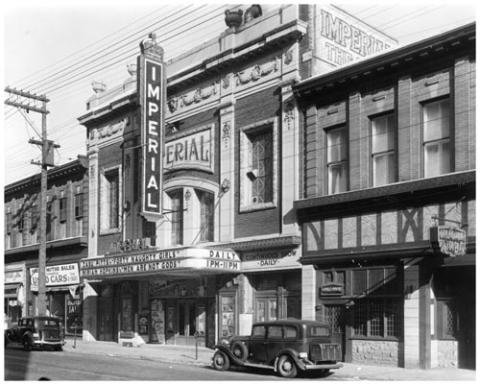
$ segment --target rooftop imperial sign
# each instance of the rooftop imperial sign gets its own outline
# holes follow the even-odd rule
[[[165,95],[165,66],[163,60],[163,49],[157,45],[154,34],[150,34],[149,39],[142,41],[141,46],[142,53],[138,59],[139,74],[137,78],[139,94],[139,100],[141,115],[141,140],[143,151],[141,176],[142,174],[142,214],[148,219],[162,214],[162,167],[164,127]]]

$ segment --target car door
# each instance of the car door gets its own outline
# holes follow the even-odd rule
[[[273,364],[274,361],[278,354],[285,346],[283,338],[283,334],[282,330],[284,325],[269,325],[267,328],[267,334],[265,342],[265,346],[267,359],[266,360],[267,364]]]
[[[266,325],[253,325],[252,332],[249,344],[249,353],[250,361],[257,363],[265,363],[267,360],[266,348],[265,344],[266,340],[265,341],[266,333]]]

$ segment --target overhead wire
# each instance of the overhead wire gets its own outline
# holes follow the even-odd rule
[[[76,56],[81,55],[84,50],[91,50],[95,46],[108,39],[113,36],[115,36],[114,43],[116,44],[120,42],[118,34],[119,32],[123,32],[131,26],[144,19],[148,17],[149,19],[152,15],[152,12],[150,12],[146,15],[141,17],[121,28],[110,33],[98,40],[97,40],[57,61],[55,64],[55,68],[59,66],[59,64],[69,59],[75,59]],[[16,81],[15,84],[20,84],[32,77],[38,76],[38,73],[44,71],[48,69],[50,73],[46,78],[42,78],[41,81],[45,80],[55,74],[55,69],[52,70],[51,66],[47,66],[42,69],[34,73]],[[95,54],[102,54],[102,47],[98,48],[95,48]],[[62,71],[68,70],[72,66],[62,66]],[[76,60],[75,63],[78,64],[86,58],[82,58],[80,61]],[[158,11],[164,11],[163,7],[153,12],[155,13]],[[126,37],[132,36],[131,34]]]

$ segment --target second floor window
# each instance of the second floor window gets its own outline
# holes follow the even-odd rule
[[[396,182],[396,161],[395,144],[394,113],[384,115],[378,116],[371,119],[372,155],[371,153],[372,161],[373,186],[378,186]]]
[[[171,224],[172,228],[171,235],[171,241],[172,245],[179,245],[183,243],[183,189],[179,189],[169,193],[171,201],[171,208],[172,212],[171,217]]]
[[[214,198],[213,194],[200,190],[196,190],[200,204],[200,242],[209,242],[214,240]]]
[[[101,184],[101,203],[100,207],[101,215],[101,230],[113,230],[119,228],[119,218],[120,190],[119,169],[115,167],[115,169],[107,171],[103,174]]]
[[[347,150],[346,127],[340,127],[338,128],[328,130],[326,134],[327,140],[327,162],[328,194],[333,194],[343,192],[347,190]]]
[[[67,198],[65,197],[63,197],[59,199],[59,219],[61,223],[66,222],[67,218]]]
[[[450,133],[450,102],[448,98],[424,104],[422,109],[423,113],[423,141],[424,163],[424,177],[433,177],[451,172],[451,156]]]

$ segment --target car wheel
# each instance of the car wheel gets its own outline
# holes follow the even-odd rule
[[[29,337],[27,336],[25,336],[22,341],[23,349],[26,351],[31,351],[33,348],[33,346]]]
[[[292,378],[296,377],[297,373],[297,369],[296,365],[294,361],[290,356],[286,355],[282,355],[279,359],[277,365],[277,371],[280,375],[280,376],[288,378]]]
[[[213,367],[217,370],[221,371],[225,371],[229,369],[230,365],[230,360],[226,353],[225,353],[221,351],[216,351],[213,357]]]
[[[231,351],[234,356],[241,361],[245,361],[247,359],[248,355],[248,350],[246,346],[243,342],[239,341],[237,341],[233,343],[231,347]]]

